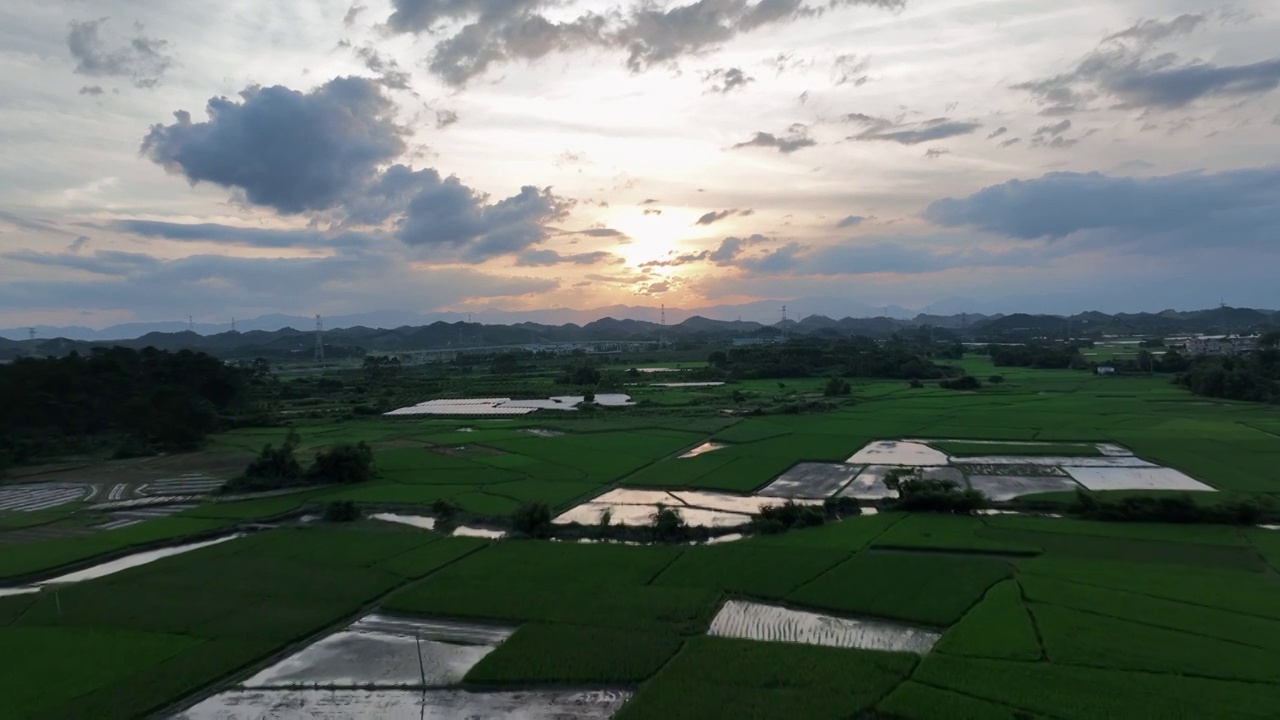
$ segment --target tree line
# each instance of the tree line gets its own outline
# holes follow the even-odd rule
[[[87,356],[75,353],[59,358],[22,358],[0,368],[0,463],[21,463],[56,454],[91,450],[116,442],[118,456],[193,449],[210,433],[228,424],[228,418],[242,403],[251,372],[224,364],[221,360],[200,352],[114,347],[91,350]]]

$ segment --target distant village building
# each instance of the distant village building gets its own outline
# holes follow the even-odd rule
[[[1096,368],[1096,375],[1111,375],[1115,374],[1116,370],[1114,366],[1108,365],[1101,365]]]
[[[1192,355],[1234,355],[1252,351],[1257,348],[1258,336],[1223,335],[1219,336],[1201,336],[1188,338],[1185,343],[1186,351]]]
[[[775,343],[775,338],[765,337],[737,337],[732,339],[732,344],[734,347],[757,346]]]

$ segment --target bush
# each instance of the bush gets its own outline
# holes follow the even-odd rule
[[[830,517],[842,517],[848,515],[857,515],[861,514],[861,507],[855,498],[847,497],[837,497],[833,496],[825,499],[823,503],[823,511]]]
[[[689,527],[676,509],[667,507],[660,504],[652,517],[651,533],[654,540],[660,542],[680,542],[686,540],[689,535]]]
[[[453,518],[457,513],[459,509],[458,505],[452,500],[447,498],[439,498],[433,502],[431,506],[433,514],[439,519],[446,520]]]
[[[791,529],[798,529],[823,525],[827,518],[824,508],[811,505],[801,505],[791,499],[782,504],[763,507],[753,518],[752,523],[757,532],[771,534]]]
[[[295,450],[301,440],[295,429],[290,429],[281,447],[275,448],[270,442],[264,446],[255,460],[251,461],[244,471],[244,478],[281,481],[289,481],[296,480],[302,476],[302,468],[295,456]]]
[[[939,383],[942,388],[954,390],[968,391],[982,388],[981,382],[976,377],[965,375],[951,380],[945,380]]]
[[[372,479],[375,475],[372,449],[362,441],[354,445],[348,444],[338,445],[323,453],[317,453],[314,463],[306,472],[305,478],[309,483],[318,484],[336,483],[341,484],[351,484],[363,482]]]
[[[547,503],[540,501],[522,504],[511,517],[512,527],[518,532],[533,538],[544,538],[550,536],[552,529],[552,511]]]
[[[851,388],[846,381],[837,376],[832,376],[827,383],[824,389],[823,395],[829,397],[851,395]]]
[[[912,379],[909,383],[909,387],[913,389],[919,389],[924,387],[924,384],[920,380],[916,379]]]
[[[988,378],[988,382],[993,385],[998,384],[1002,384],[1005,380],[1004,375],[994,375]]]
[[[1092,494],[1078,489],[1075,500],[1070,508],[1071,512],[1093,520],[1120,522],[1156,522],[1190,524],[1195,523],[1213,523],[1237,525],[1253,525],[1274,515],[1276,508],[1247,500],[1227,502],[1209,506],[1201,506],[1188,494],[1169,497],[1131,496],[1115,502],[1099,499]]]
[[[895,504],[896,509],[908,511],[919,511],[967,515],[988,506],[986,497],[974,489],[960,489],[956,483],[944,480],[932,480],[913,478],[898,482],[899,498]]]
[[[353,501],[347,500],[341,500],[328,503],[325,507],[323,515],[324,522],[351,522],[357,520],[361,514],[360,510]]]

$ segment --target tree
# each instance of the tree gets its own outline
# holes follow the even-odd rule
[[[505,353],[494,358],[491,367],[492,374],[507,375],[513,374],[519,371],[519,357],[514,353]]]
[[[680,542],[687,538],[689,531],[688,527],[678,510],[660,504],[651,518],[651,532],[654,540],[660,542]]]
[[[729,365],[729,359],[727,354],[724,351],[718,350],[710,353],[708,360],[708,364],[713,367],[719,369],[727,369]]]
[[[981,388],[981,383],[976,377],[966,375],[950,380],[946,380],[939,383],[940,387],[947,389],[966,391],[976,390]]]
[[[373,451],[363,440],[355,444],[342,444],[333,447],[327,451],[317,454],[311,467],[306,471],[305,478],[311,484],[325,484],[329,483],[346,484],[360,483],[372,479],[375,475]]]
[[[353,501],[347,500],[340,500],[328,503],[325,508],[323,515],[323,519],[327,522],[350,522],[359,519],[361,513],[359,508]]]
[[[847,382],[838,376],[832,376],[828,381],[824,388],[823,395],[829,397],[851,395],[851,388]]]
[[[541,501],[526,503],[517,508],[511,519],[513,529],[530,537],[537,538],[544,538],[550,536],[552,529],[552,513],[548,504]]]

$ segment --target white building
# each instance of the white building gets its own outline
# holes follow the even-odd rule
[[[1233,355],[1252,351],[1256,349],[1259,336],[1222,335],[1220,336],[1201,336],[1188,338],[1185,345],[1187,352],[1192,355]]]

